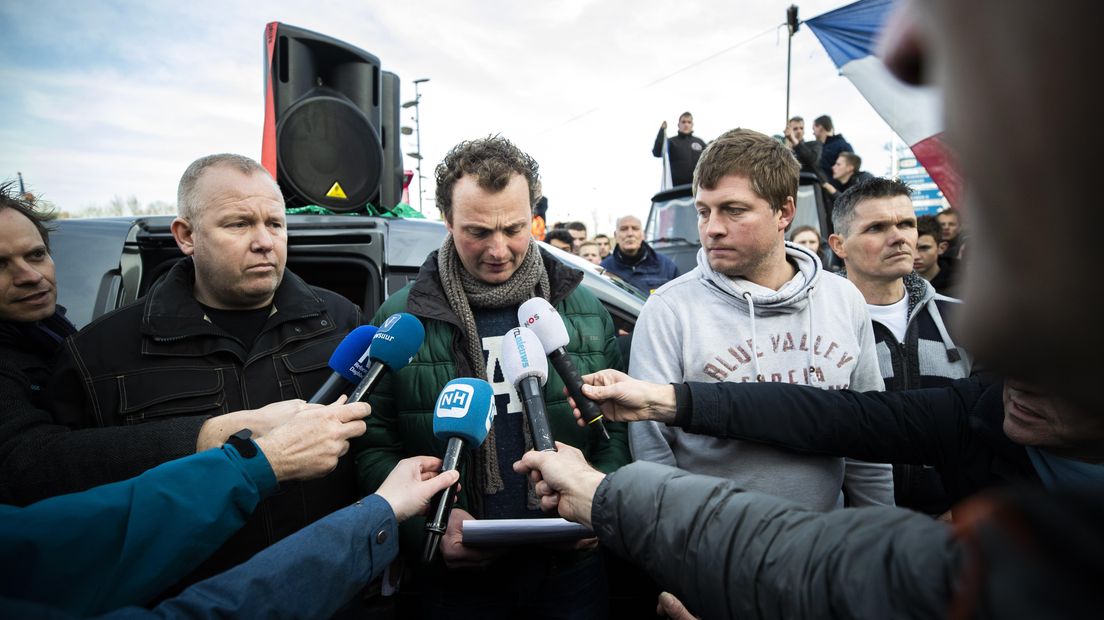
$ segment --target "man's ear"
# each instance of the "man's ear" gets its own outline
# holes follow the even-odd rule
[[[783,231],[790,226],[796,214],[796,205],[792,196],[788,196],[786,200],[782,205],[779,211],[780,220],[779,223]]]
[[[171,223],[171,231],[178,246],[185,256],[192,256],[194,252],[194,229],[190,222],[177,216]]]
[[[844,251],[844,238],[837,234],[833,233],[828,238],[828,243],[833,252],[841,259],[845,259],[846,255]]]

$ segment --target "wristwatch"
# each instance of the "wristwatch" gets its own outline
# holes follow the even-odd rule
[[[252,432],[249,428],[245,428],[233,434],[227,439],[226,443],[233,447],[239,454],[242,458],[249,459],[255,457],[258,451],[256,444],[251,441]]]

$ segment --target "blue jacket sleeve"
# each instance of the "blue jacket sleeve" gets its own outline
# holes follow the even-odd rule
[[[0,596],[43,603],[76,615],[92,615],[128,605],[143,604],[193,570],[243,525],[260,501],[277,489],[277,482],[269,464],[259,451],[256,458],[244,459],[233,449],[225,446],[169,462],[130,479],[81,492],[50,498],[23,508],[0,506]]]
[[[199,618],[220,618],[245,617],[328,618],[341,608],[366,584],[381,573],[398,554],[398,525],[390,505],[378,495],[371,495],[350,506],[333,513],[259,553],[246,563],[187,588],[180,596],[163,602],[152,610],[130,608],[111,614],[112,618],[178,617]]]

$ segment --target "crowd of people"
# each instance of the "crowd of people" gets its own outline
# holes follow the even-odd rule
[[[575,222],[547,231],[567,251],[591,255],[648,294],[625,360],[610,314],[573,269],[535,241],[532,224],[542,185],[536,161],[501,135],[459,143],[436,168],[436,200],[449,233],[410,282],[367,318],[350,300],[307,283],[287,269],[287,225],[281,191],[264,168],[246,156],[202,156],[183,171],[171,232],[183,256],[142,298],[77,330],[58,304],[47,217],[5,185],[0,200],[0,616],[367,617],[378,597],[370,582],[398,592],[395,614],[429,618],[612,617],[630,613],[611,593],[630,579],[632,595],[669,617],[1087,617],[1104,604],[1104,419],[1096,386],[1104,338],[1092,304],[1061,301],[1088,279],[1097,215],[1087,177],[1086,146],[1059,150],[1044,159],[1025,157],[1019,145],[1045,142],[1052,130],[1080,128],[1079,106],[1092,86],[1081,71],[1054,72],[1052,67],[1093,67],[1092,43],[1068,37],[1069,19],[1050,5],[977,1],[910,3],[888,32],[886,64],[899,79],[918,84],[930,73],[944,81],[948,134],[971,186],[969,250],[958,210],[917,218],[907,186],[892,178],[858,178],[861,163],[825,116],[813,123],[820,155],[792,119],[784,141],[749,129],[730,129],[694,153],[692,177],[700,247],[695,268],[681,275],[644,241],[639,218],[622,216],[605,246]],[[589,423],[558,373],[536,387],[557,450],[537,451],[526,402],[504,374],[504,343],[519,328],[518,307],[539,296],[564,320],[566,354],[604,416],[605,436]],[[380,326],[399,312],[415,316],[425,328],[421,348],[360,402],[305,403],[328,378],[327,356],[362,323]],[[445,472],[433,420],[442,388],[457,376],[486,379],[495,392],[485,440]],[[538,519],[553,514],[584,525],[591,534],[570,542],[495,547],[465,544],[465,523],[490,519]],[[799,177],[806,168],[834,188],[829,237],[792,226]],[[423,562],[426,507],[446,487],[458,490],[432,562]],[[1017,54],[1054,61],[1024,64],[1014,80],[988,64]],[[1051,120],[1003,131],[1022,109],[1046,110]],[[837,274],[824,267],[825,247],[843,263]],[[1011,187],[1017,175],[1036,184]]]

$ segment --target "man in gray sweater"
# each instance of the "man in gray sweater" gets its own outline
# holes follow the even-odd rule
[[[657,383],[692,381],[770,381],[811,385],[827,389],[883,390],[869,317],[862,294],[849,281],[824,271],[817,257],[800,246],[784,243],[784,232],[794,216],[799,167],[787,148],[766,135],[741,128],[724,133],[707,148],[698,165],[694,187],[702,247],[697,268],[658,289],[645,305],[635,328],[629,369],[632,376]],[[841,486],[851,505],[893,505],[891,466],[822,456],[800,455],[763,445],[699,435],[653,422],[638,422],[629,427],[634,458],[678,467],[687,471],[730,479],[742,488],[770,493],[815,510],[829,510],[841,505]]]

